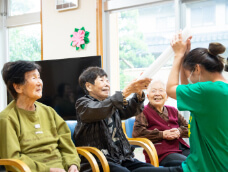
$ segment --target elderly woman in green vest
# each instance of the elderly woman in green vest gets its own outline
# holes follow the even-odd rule
[[[177,110],[177,109],[171,106],[164,105],[167,99],[167,96],[165,84],[161,80],[156,80],[152,81],[147,90],[147,95],[149,102],[144,108],[143,112],[136,116],[133,132],[133,137],[144,137],[150,139],[154,144],[157,151],[161,167],[162,166],[173,166],[180,165],[184,161],[185,161],[190,152],[189,145],[181,137],[188,137],[188,123],[184,118]],[[146,162],[150,162],[148,154],[144,151]]]
[[[20,159],[28,165],[32,172],[78,172],[80,165],[80,161],[74,145],[71,139],[71,134],[67,125],[64,121],[52,108],[38,102],[36,100],[42,97],[42,88],[43,84],[39,74],[40,68],[36,63],[26,61],[18,61],[14,62],[9,62],[5,64],[2,70],[2,75],[8,90],[15,99],[0,113],[0,158],[5,159]],[[14,167],[5,166],[7,171],[18,171]]]

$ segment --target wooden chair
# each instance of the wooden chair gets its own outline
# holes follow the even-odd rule
[[[150,159],[152,165],[156,166],[154,167],[159,167],[159,162],[157,152],[153,144],[149,139],[145,138],[132,138],[133,126],[134,126],[135,116],[124,121],[122,121],[122,127],[124,132],[126,136],[126,137],[131,145],[135,145],[140,146],[145,149]]]
[[[91,153],[96,156],[99,160],[102,166],[104,172],[110,172],[110,170],[107,159],[106,158],[102,152],[98,149],[94,147],[90,147],[85,146],[81,147],[77,147],[77,150],[81,149],[89,151]],[[73,135],[75,127],[77,123],[77,121],[75,120],[67,120],[64,122],[66,122],[71,132],[71,137],[74,143]]]
[[[23,162],[21,160],[13,159],[0,159],[0,165],[9,166],[13,166],[17,168],[22,172],[31,172],[30,168]],[[87,150],[82,148],[77,148],[77,150],[78,154],[79,154],[85,157],[89,162],[91,166],[93,172],[100,172],[98,164],[96,160],[92,154]]]
[[[98,149],[91,147],[76,147],[78,154],[79,154],[83,156],[88,160],[91,166],[93,172],[100,172],[98,164],[96,160],[93,155],[94,154],[96,155],[101,162],[102,166],[104,170],[104,172],[110,172],[109,168],[108,163],[104,155]],[[20,170],[22,172],[31,172],[30,168],[23,162],[21,160],[13,159],[0,159],[0,165],[9,166],[13,166]],[[74,127],[68,124],[70,123],[74,123],[78,121],[73,121],[71,122],[67,122],[68,125],[71,130],[72,136],[73,136],[72,130],[73,131],[74,131]],[[74,125],[76,125],[75,123]]]

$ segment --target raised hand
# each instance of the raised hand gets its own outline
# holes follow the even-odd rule
[[[147,88],[150,83],[152,79],[148,78],[143,78],[145,79],[135,80],[134,80],[123,89],[123,94],[126,98],[127,97],[132,93],[136,93],[140,95],[141,96],[143,90],[146,89],[147,89]]]
[[[172,47],[175,54],[175,57],[179,57],[183,58],[185,54],[189,52],[191,47],[191,43],[190,41],[192,37],[191,35],[187,40],[188,41],[183,41],[182,32],[181,30],[178,34],[174,35],[173,39],[172,39],[170,44],[171,44]]]

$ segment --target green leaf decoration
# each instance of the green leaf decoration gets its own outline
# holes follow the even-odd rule
[[[85,44],[88,44],[90,42],[88,37],[84,37]]]
[[[84,49],[85,48],[85,44],[81,44],[81,48]]]
[[[73,42],[72,40],[71,45],[72,47]]]
[[[76,46],[76,50],[79,50],[79,47]]]
[[[69,36],[72,37],[73,37],[73,33],[72,35]]]
[[[85,28],[83,27],[79,30],[81,30],[85,31]]]
[[[91,32],[85,31],[85,37],[88,37],[90,33]]]
[[[75,28],[75,32],[78,32],[79,29],[77,28]]]

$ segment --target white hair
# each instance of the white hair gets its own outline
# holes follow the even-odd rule
[[[158,79],[154,80],[152,80],[147,89],[147,93],[149,93],[151,88],[152,88],[153,84],[158,83],[159,83],[163,85],[165,90],[166,90],[166,84],[162,81]]]

